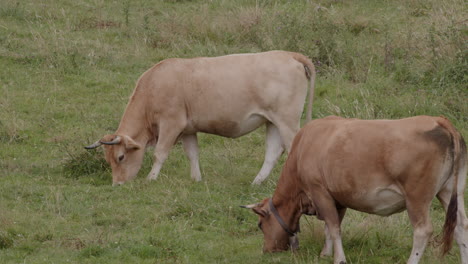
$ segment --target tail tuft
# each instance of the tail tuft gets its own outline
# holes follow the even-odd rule
[[[454,192],[451,197],[449,205],[447,210],[446,217],[443,229],[442,241],[443,245],[442,250],[442,254],[443,256],[447,254],[450,250],[452,246],[453,242],[454,233],[455,225],[456,227],[457,217],[458,205],[456,192]]]

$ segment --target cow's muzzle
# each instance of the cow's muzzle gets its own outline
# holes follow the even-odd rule
[[[293,251],[295,251],[299,249],[299,241],[297,235],[297,234],[293,236],[291,236],[289,237],[289,241],[290,249]]]

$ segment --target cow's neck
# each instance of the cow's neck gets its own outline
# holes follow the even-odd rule
[[[283,220],[288,226],[294,232],[298,231],[299,225],[299,220],[303,212],[302,205],[307,198],[301,189],[297,179],[295,175],[288,174],[286,168],[282,173],[282,174],[278,182],[277,188],[272,198],[273,203]]]
[[[150,129],[148,127],[148,123],[146,118],[146,114],[145,110],[141,104],[134,103],[134,99],[133,96],[127,106],[118,128],[116,132],[117,135],[126,135],[130,137],[138,143],[144,146],[150,141],[152,137]]]

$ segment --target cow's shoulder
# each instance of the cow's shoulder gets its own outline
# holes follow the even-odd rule
[[[321,138],[326,138],[330,139],[336,136],[336,133],[343,130],[346,130],[348,126],[347,124],[352,123],[356,120],[341,117],[337,116],[329,116],[319,119],[315,119],[309,122],[302,130],[307,134],[310,139],[308,140],[324,140]]]

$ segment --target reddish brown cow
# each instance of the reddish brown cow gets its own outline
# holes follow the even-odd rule
[[[413,237],[413,247],[408,263],[418,263],[433,230],[429,215],[432,198],[437,197],[446,211],[443,239],[445,253],[450,249],[454,234],[460,249],[462,263],[468,263],[468,221],[466,217],[464,205],[464,192],[467,173],[467,152],[466,145],[461,135],[445,117],[418,116],[399,120],[365,120],[330,117],[313,121],[307,124],[296,136],[273,197],[256,204],[247,206],[260,216],[259,225],[264,234],[264,251],[269,252],[285,250],[294,242],[295,235],[299,227],[299,220],[302,214],[312,214],[325,221],[326,242],[320,255],[325,256],[334,254],[334,263],[345,263],[345,255],[342,247],[340,225],[347,208],[363,212],[385,216],[406,210],[414,230]]]

